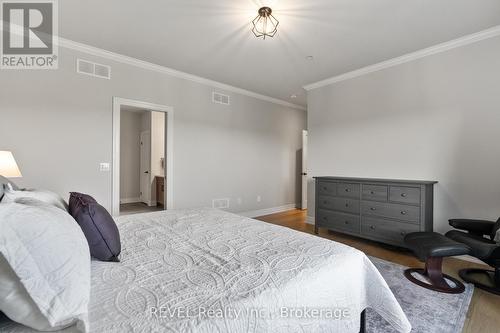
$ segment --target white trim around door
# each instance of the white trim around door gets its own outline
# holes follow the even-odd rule
[[[112,184],[112,212],[113,216],[118,216],[120,207],[120,127],[121,107],[126,106],[140,108],[151,111],[162,112],[166,113],[167,122],[165,142],[166,154],[166,167],[166,209],[173,209],[173,137],[174,111],[172,107],[124,98],[113,97],[113,118],[112,122],[113,132],[113,143]]]

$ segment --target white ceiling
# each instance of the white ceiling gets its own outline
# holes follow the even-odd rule
[[[500,24],[500,0],[271,0],[267,1],[251,0],[147,0],[72,0],[59,2],[59,32],[62,37],[238,87],[301,105],[306,105],[306,96],[301,86],[492,27]],[[277,36],[264,40],[255,38],[251,32],[251,22],[261,4],[270,5],[280,23]],[[308,55],[315,56],[313,61],[305,60]]]

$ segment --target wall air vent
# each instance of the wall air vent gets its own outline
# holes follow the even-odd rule
[[[86,60],[81,59],[77,59],[77,72],[81,74],[107,79],[111,79],[111,67],[109,66],[91,62]]]
[[[227,95],[216,92],[213,92],[213,102],[218,104],[229,105],[230,105],[230,97]]]
[[[227,198],[223,198],[221,199],[213,199],[212,202],[212,207],[218,209],[225,209],[229,208],[229,199]]]

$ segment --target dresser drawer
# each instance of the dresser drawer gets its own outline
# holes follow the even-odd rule
[[[319,199],[318,206],[324,209],[335,210],[350,213],[359,214],[360,210],[360,205],[359,200],[353,199],[336,197],[320,196]]]
[[[389,201],[396,202],[419,205],[421,201],[421,192],[420,188],[414,187],[406,187],[390,186],[389,197]]]
[[[360,233],[360,220],[359,216],[329,211],[319,210],[318,215],[316,219],[316,223],[321,227],[331,228],[329,229],[344,231],[354,233]]]
[[[342,183],[338,183],[337,186],[337,195],[339,196],[353,198],[359,198],[360,192],[360,184]]]
[[[334,210],[334,197],[324,196],[320,196],[318,199],[318,207],[324,209]]]
[[[388,193],[388,188],[387,186],[379,185],[369,185],[363,184],[362,187],[362,199],[366,200],[383,201],[387,201]]]
[[[321,182],[317,184],[319,185],[318,191],[320,195],[328,195],[335,196],[337,191],[337,183],[329,182]]]
[[[397,219],[406,221],[410,223],[414,223],[418,224],[420,221],[420,207],[388,203],[373,202],[367,201],[363,201],[361,204],[362,215],[373,215]]]
[[[399,222],[377,218],[363,217],[361,223],[361,234],[366,236],[370,238],[373,238],[390,241],[390,242],[398,244],[403,245],[403,240],[406,234],[419,231],[419,226],[417,225]]]

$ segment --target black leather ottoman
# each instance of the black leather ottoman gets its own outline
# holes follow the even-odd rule
[[[438,233],[430,232],[414,232],[406,235],[404,239],[405,245],[415,253],[419,260],[425,262],[425,269],[410,268],[404,271],[405,278],[418,285],[431,290],[447,293],[462,293],[465,289],[464,285],[456,279],[448,275],[442,273],[442,261],[444,257],[463,255],[470,253],[470,249],[467,245],[452,240]],[[430,283],[415,278],[413,273],[420,274],[426,280]],[[450,286],[446,280],[453,282],[455,286]]]

